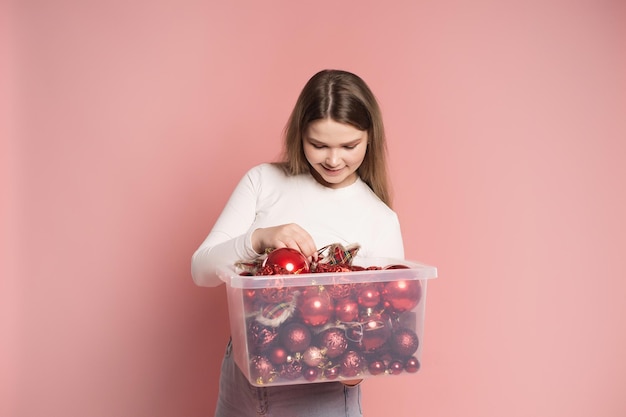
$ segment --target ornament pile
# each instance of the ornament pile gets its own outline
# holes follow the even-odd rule
[[[349,273],[355,271],[399,269],[408,269],[406,265],[395,265],[362,267],[351,264],[360,246],[354,245],[346,247],[336,244],[320,249],[317,263],[310,263],[299,251],[283,248],[269,251],[256,260],[237,263],[241,275],[256,276],[277,276],[275,281],[261,289],[245,289],[243,293],[251,381],[259,385],[283,384],[355,379],[381,374],[396,375],[404,372],[413,373],[419,370],[420,364],[416,354],[420,342],[415,331],[417,318],[414,310],[422,298],[422,282],[414,279],[401,279],[384,282],[351,282]],[[316,273],[338,273],[332,283],[322,285],[294,286],[285,285],[289,274],[312,274]]]

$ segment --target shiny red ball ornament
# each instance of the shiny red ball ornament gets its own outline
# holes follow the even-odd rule
[[[279,248],[270,252],[263,262],[263,266],[277,266],[287,271],[288,273],[292,274],[309,273],[309,263],[306,257],[300,252],[291,248]]]
[[[415,332],[410,329],[406,328],[396,330],[390,339],[391,351],[400,357],[406,358],[410,357],[417,351],[419,343],[418,337]]]
[[[311,382],[317,379],[319,375],[320,371],[319,368],[313,367],[309,367],[304,369],[302,373],[303,373],[304,379]]]
[[[281,344],[289,353],[302,352],[310,346],[312,337],[311,333],[308,327],[301,323],[297,322],[293,322],[284,326],[280,331],[279,336]]]
[[[325,354],[328,358],[333,359],[343,354],[348,349],[348,339],[345,333],[345,330],[338,328],[330,328],[323,331],[318,337],[317,345],[321,348],[326,350]]]
[[[360,316],[360,326],[361,334],[359,339],[357,339],[359,349],[368,352],[373,351],[383,346],[387,341],[391,335],[392,331],[392,325],[390,317],[386,314],[377,312],[368,311]]]
[[[268,355],[269,358],[273,364],[278,365],[282,364],[286,362],[289,355],[289,354],[285,348],[281,346],[277,346],[270,349]]]
[[[387,270],[390,269],[411,269],[407,266],[402,264],[392,264],[384,267],[383,269]]]
[[[320,326],[327,323],[332,317],[334,309],[333,301],[328,292],[322,287],[309,287],[298,297],[297,306],[298,312],[303,322],[310,326]]]
[[[361,374],[364,368],[365,364],[365,359],[360,353],[356,351],[350,350],[345,353],[341,358],[340,363],[340,373],[343,377],[350,378],[355,377]]]
[[[329,368],[324,369],[323,374],[323,376],[327,379],[332,380],[336,379],[339,375],[340,367],[338,366],[334,366]]]
[[[368,370],[371,375],[378,375],[384,373],[386,369],[385,363],[381,360],[373,360],[375,361],[371,361],[368,365]]]
[[[385,305],[400,313],[402,312],[411,310],[418,305],[422,294],[422,288],[421,281],[417,280],[399,280],[385,283],[381,295]]]
[[[358,302],[354,299],[350,298],[343,298],[336,301],[335,308],[335,318],[342,322],[352,322],[358,319],[359,313],[359,306]]]
[[[420,368],[420,363],[418,359],[413,356],[406,360],[406,361],[404,365],[404,369],[409,373],[413,373],[417,372]]]
[[[402,373],[404,366],[402,361],[398,360],[394,360],[392,361],[391,361],[388,367],[389,373],[393,375],[397,375],[401,373]]]
[[[381,299],[381,295],[376,285],[363,285],[358,291],[357,301],[361,307],[367,308],[371,308],[377,306]]]
[[[265,384],[273,381],[276,376],[275,367],[267,357],[262,355],[254,355],[250,360],[250,374],[253,380],[259,385]]]

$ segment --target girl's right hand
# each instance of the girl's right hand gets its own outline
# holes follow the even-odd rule
[[[317,249],[314,240],[308,232],[298,225],[293,223],[269,227],[256,229],[251,236],[253,249],[258,253],[263,253],[266,248],[276,249],[286,247],[298,250],[304,255],[311,260],[317,260]]]

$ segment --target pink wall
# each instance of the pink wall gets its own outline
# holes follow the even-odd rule
[[[293,2],[123,1],[99,2],[22,0],[14,12],[14,83],[17,117],[6,120],[19,134],[2,143],[4,229],[12,244],[3,246],[2,311],[2,415],[14,417],[57,416],[208,416],[215,404],[219,363],[228,334],[224,290],[194,287],[189,272],[189,256],[207,233],[235,183],[250,165],[275,158],[279,150],[279,135],[300,87],[318,68],[337,67],[359,72],[377,92],[387,120],[397,210],[403,223],[407,257],[438,265],[440,278],[430,284],[422,371],[414,377],[368,380],[364,385],[366,416],[573,417],[626,415],[626,319],[626,163],[625,9],[619,1],[445,1],[383,2],[343,1]]]

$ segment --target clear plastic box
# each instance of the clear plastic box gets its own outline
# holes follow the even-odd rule
[[[419,370],[422,350],[427,281],[438,276],[436,267],[405,260],[357,257],[353,263],[361,267],[384,268],[345,272],[258,276],[241,275],[235,266],[218,268],[218,275],[226,284],[234,360],[251,384],[257,386],[287,385],[361,379],[377,376],[389,376],[415,373]]]

